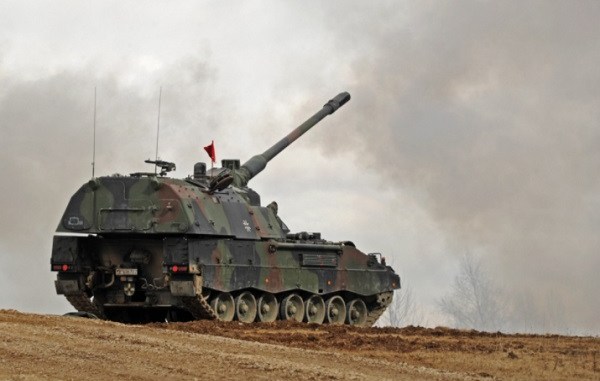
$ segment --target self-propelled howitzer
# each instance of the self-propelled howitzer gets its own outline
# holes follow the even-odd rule
[[[333,113],[350,99],[349,93],[341,93],[325,104],[322,109],[266,151],[253,157],[241,166],[237,160],[223,160],[223,167],[207,171],[204,163],[196,163],[193,177],[178,180],[165,175],[176,166],[166,161],[149,162],[162,168],[159,174],[143,172],[94,178],[85,184],[72,196],[54,237],[51,261],[51,269],[57,272],[56,288],[78,311],[117,321],[136,322],[171,320],[209,319],[270,322],[278,319],[337,324],[372,325],[392,300],[393,290],[400,287],[400,279],[378,254],[366,254],[356,249],[352,241],[333,242],[322,239],[320,233],[291,233],[277,214],[277,203],[261,206],[259,195],[247,186],[249,180],[262,171],[270,160],[326,116]]]

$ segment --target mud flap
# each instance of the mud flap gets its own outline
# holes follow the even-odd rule
[[[74,279],[70,280],[56,280],[55,282],[55,286],[57,294],[61,294],[65,295],[74,294],[80,292],[80,290],[79,283],[77,279]]]
[[[171,280],[169,284],[171,293],[174,296],[195,296],[201,294],[202,286],[202,279],[199,275],[194,275],[190,277],[178,277]]]

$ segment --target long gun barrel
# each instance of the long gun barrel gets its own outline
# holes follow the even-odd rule
[[[248,182],[265,168],[268,162],[293,142],[305,133],[320,121],[328,115],[332,114],[339,108],[351,99],[349,92],[342,92],[325,104],[322,109],[308,119],[275,144],[261,154],[255,155],[234,172],[234,184],[241,187],[247,185]]]

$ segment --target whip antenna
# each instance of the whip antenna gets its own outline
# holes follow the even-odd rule
[[[162,87],[161,85],[159,92],[158,112],[157,123],[157,130],[156,143],[155,164],[155,175],[157,172],[157,166],[156,162],[158,161],[158,157],[159,139],[160,121],[161,103],[162,91]]]
[[[97,89],[95,85],[94,92],[94,106],[93,127],[93,150],[92,171],[92,180],[95,176],[95,167],[96,137],[96,115],[97,95]]]

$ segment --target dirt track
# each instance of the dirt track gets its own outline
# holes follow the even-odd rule
[[[86,319],[26,314],[13,311],[0,310],[0,379],[183,379],[288,379],[319,380],[354,379],[359,380],[404,379],[443,380],[466,379],[600,379],[600,339],[557,336],[503,335],[440,329],[405,328],[401,329],[359,329],[346,327],[301,325],[287,323],[246,325],[206,321],[146,326],[136,326]]]

